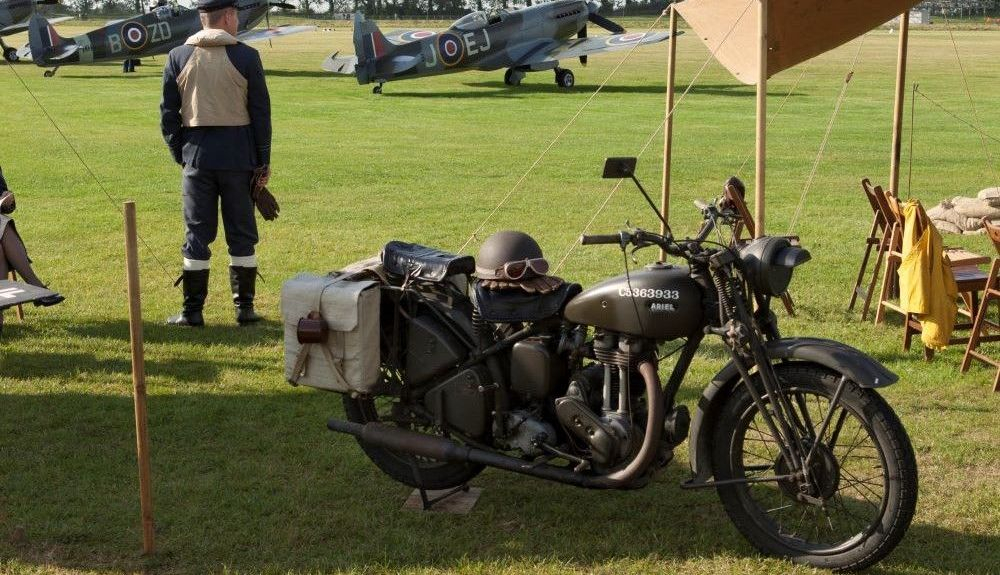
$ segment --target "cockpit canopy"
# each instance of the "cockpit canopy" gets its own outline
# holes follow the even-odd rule
[[[464,31],[471,31],[481,29],[487,26],[501,22],[508,14],[507,10],[492,11],[488,13],[484,11],[476,11],[466,15],[453,23],[451,27],[452,28]]]

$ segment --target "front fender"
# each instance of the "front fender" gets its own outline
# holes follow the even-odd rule
[[[857,349],[837,341],[815,338],[788,338],[767,342],[767,355],[773,360],[788,360],[808,362],[824,366],[846,377],[864,388],[875,388],[888,386],[898,381],[898,376],[876,360]],[[700,398],[692,419],[689,443],[689,455],[691,468],[697,482],[707,481],[713,475],[711,462],[712,436],[716,420],[732,390],[740,382],[739,373],[735,365],[730,361],[713,379]]]

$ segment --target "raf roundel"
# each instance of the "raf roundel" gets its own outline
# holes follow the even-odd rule
[[[628,33],[609,37],[606,41],[607,46],[616,46],[632,44],[644,39],[647,33]]]
[[[450,33],[444,33],[439,36],[437,44],[440,56],[443,63],[448,66],[453,66],[461,62],[464,56],[464,45],[459,37]]]
[[[138,50],[144,47],[148,40],[148,31],[141,23],[135,22],[127,22],[122,26],[121,31],[123,42],[130,50]]]
[[[407,32],[400,35],[400,40],[406,43],[412,42],[425,39],[433,36],[435,32],[427,30],[415,30]]]

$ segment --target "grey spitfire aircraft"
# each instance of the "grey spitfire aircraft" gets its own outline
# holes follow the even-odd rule
[[[377,83],[372,93],[382,93],[382,84],[389,81],[470,70],[493,70],[507,68],[504,78],[506,85],[518,86],[528,71],[554,70],[557,86],[571,88],[576,80],[571,70],[559,67],[559,61],[577,57],[584,66],[590,54],[627,49],[640,45],[660,42],[670,37],[667,32],[626,34],[621,26],[598,14],[600,2],[579,0],[555,0],[512,11],[473,12],[456,21],[445,31],[438,33],[426,30],[400,30],[383,35],[375,24],[356,12],[354,18],[354,44],[356,55],[339,57],[336,52],[323,63],[323,69],[336,74],[355,76],[360,84]],[[608,30],[614,35],[587,37],[587,22]]]
[[[167,53],[202,28],[197,9],[171,5],[162,5],[145,14],[111,23],[104,27],[79,36],[67,39],[61,38],[47,20],[39,15],[32,16],[29,25],[29,40],[31,56],[37,66],[55,68],[44,73],[47,78],[53,76],[58,68],[63,65],[114,60],[129,63],[139,58]],[[266,18],[271,8],[295,9],[291,4],[269,0],[239,0],[237,7],[239,11],[239,32],[236,37],[243,42],[258,41],[315,29],[315,26],[281,26],[256,30],[251,29]]]
[[[57,0],[0,0],[0,47],[3,51],[4,58],[10,62],[18,61],[17,49],[4,43],[2,37],[24,32],[28,29],[28,20],[35,11],[37,5],[50,4],[57,4]],[[68,16],[53,19],[52,22],[60,22],[73,18]]]

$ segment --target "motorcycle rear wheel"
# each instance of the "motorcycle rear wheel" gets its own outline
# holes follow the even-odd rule
[[[479,474],[485,468],[478,464],[445,462],[398,452],[380,447],[370,446],[359,439],[358,443],[371,461],[385,473],[395,480],[408,486],[430,490],[442,490],[461,486]],[[365,397],[354,398],[345,394],[342,399],[348,421],[357,423],[380,422],[423,433],[436,434],[434,430],[402,420],[398,415],[403,410],[399,404],[399,398],[391,396]]]
[[[836,570],[861,570],[884,558],[902,539],[914,515],[917,497],[917,472],[915,458],[908,436],[891,407],[875,392],[848,381],[810,466],[812,502],[801,500],[799,483],[793,480],[728,485],[717,487],[721,501],[738,530],[760,551],[817,567]],[[787,475],[790,469],[744,384],[740,383],[724,407],[714,436],[713,463],[716,481]],[[839,375],[814,364],[787,364],[774,367],[792,407],[807,451],[826,414],[839,382]],[[758,388],[765,402],[770,403],[758,381]]]

